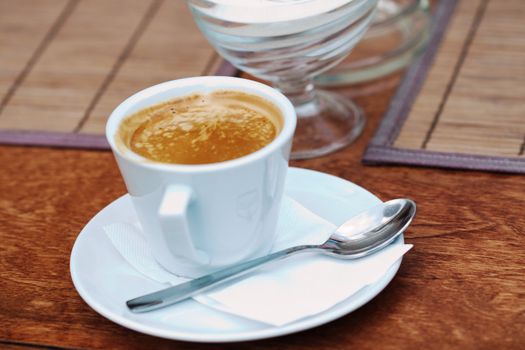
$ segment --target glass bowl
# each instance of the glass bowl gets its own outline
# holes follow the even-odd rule
[[[383,77],[405,67],[425,48],[428,41],[431,20],[428,0],[380,0],[376,14],[370,27],[364,37],[356,46],[348,57],[337,66],[317,77],[315,81],[318,86],[338,86],[365,82]]]
[[[190,0],[186,0],[201,31],[218,53],[236,67],[258,78],[266,80],[286,95],[294,105],[298,118],[292,151],[291,159],[303,159],[325,155],[350,144],[361,134],[365,121],[362,110],[349,99],[334,92],[316,90],[313,82],[315,77],[333,67],[343,60],[365,34],[373,19],[379,0]]]

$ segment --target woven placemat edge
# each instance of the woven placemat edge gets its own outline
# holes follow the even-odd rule
[[[397,164],[404,165],[411,165],[423,167],[436,167],[463,170],[471,170],[525,174],[525,157],[505,157],[439,152],[390,148],[382,146],[370,146],[367,151],[370,157],[362,161],[367,165],[393,165]]]
[[[5,129],[0,131],[0,144],[7,145],[26,146],[30,147],[35,146],[35,147],[42,146],[46,147],[69,148],[103,150],[109,150],[110,147],[104,134],[86,134],[66,132],[39,131],[29,130],[11,130]],[[238,70],[226,60],[223,60],[214,75],[219,76],[238,76]]]

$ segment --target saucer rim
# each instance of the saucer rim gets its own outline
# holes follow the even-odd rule
[[[392,265],[380,280],[361,289],[359,293],[367,291],[355,300],[357,293],[349,296],[345,300],[329,309],[315,315],[310,316],[282,326],[265,325],[261,323],[265,328],[253,331],[243,331],[220,333],[211,333],[205,331],[201,333],[176,330],[164,330],[127,317],[112,310],[107,308],[101,304],[84,288],[75,260],[83,240],[87,239],[86,231],[97,220],[97,216],[106,210],[111,206],[128,199],[130,195],[126,193],[110,203],[96,214],[82,229],[76,239],[71,252],[70,261],[70,272],[73,284],[79,295],[91,308],[102,316],[119,325],[129,329],[150,335],[168,339],[204,343],[217,343],[236,342],[265,339],[286,335],[313,328],[335,320],[356,310],[374,298],[389,284],[396,274],[402,262],[402,257]],[[289,173],[297,173],[293,176],[316,176],[331,177],[330,181],[335,181],[355,187],[381,202],[378,198],[365,189],[347,180],[328,174],[308,169],[289,167]],[[404,239],[402,234],[393,244],[403,244]],[[200,304],[192,300],[193,303]]]

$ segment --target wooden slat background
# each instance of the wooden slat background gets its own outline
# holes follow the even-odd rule
[[[118,103],[134,92],[153,84],[186,76],[213,74],[221,61],[196,27],[183,1],[159,0],[0,0],[0,138],[22,132],[38,132],[23,139],[31,145],[33,135],[43,137],[39,132],[79,136],[102,135],[107,116]],[[452,19],[423,86],[397,136],[389,146],[395,149],[523,158],[525,145],[525,19],[525,0],[459,0]],[[76,145],[74,140],[66,145]]]
[[[212,74],[217,70],[220,60],[196,27],[184,1],[171,0],[0,0],[0,133],[31,131],[72,134],[86,134],[103,135],[106,118],[119,102],[138,90],[157,83],[186,76]]]
[[[525,0],[460,0],[421,91],[412,108],[393,145],[395,148],[481,155],[515,157],[524,156],[525,126]]]

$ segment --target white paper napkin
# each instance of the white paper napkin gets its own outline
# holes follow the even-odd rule
[[[374,283],[384,276],[388,269],[412,247],[412,245],[392,245],[371,256],[357,260],[344,260],[313,253],[300,254],[262,268],[242,279],[193,298],[200,303],[219,310],[275,326],[281,326],[324,311],[344,300],[364,287]],[[283,197],[277,229],[277,240],[272,251],[276,251],[297,245],[308,244],[319,244],[325,241],[335,228],[333,224],[313,213],[289,197]],[[175,285],[188,280],[167,272],[156,262],[138,223],[116,223],[104,227],[105,232],[114,246],[129,264],[143,275],[158,282]]]

